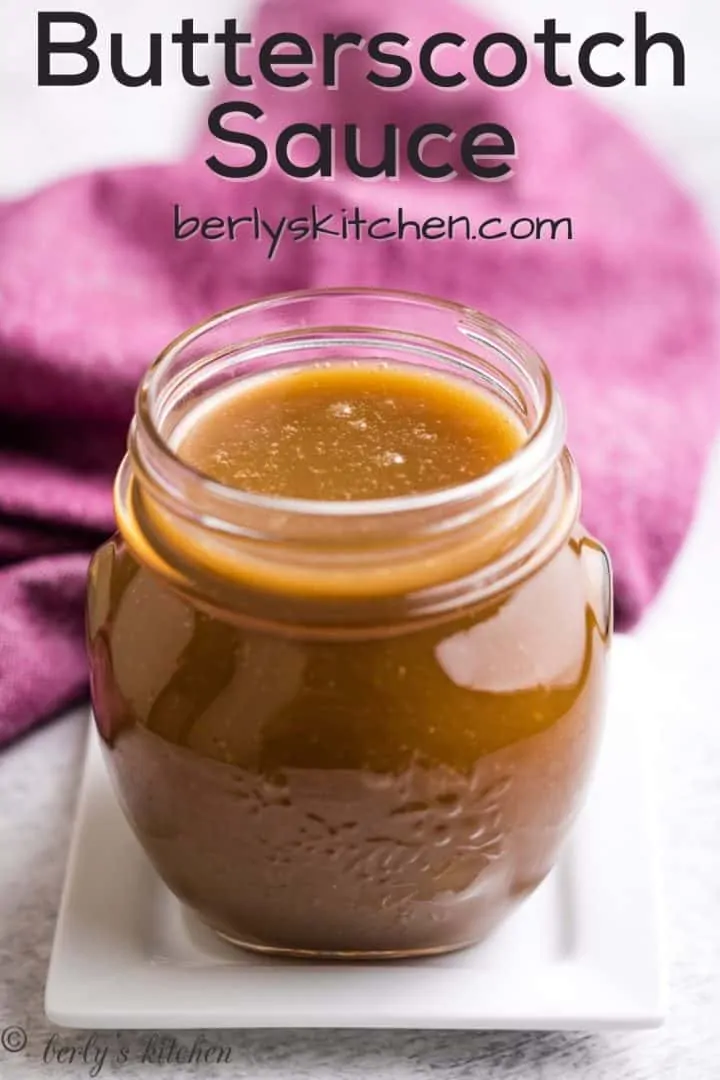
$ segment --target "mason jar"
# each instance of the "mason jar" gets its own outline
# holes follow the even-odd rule
[[[201,920],[227,940],[253,950],[309,957],[380,958],[442,953],[480,941],[544,880],[581,805],[601,731],[612,620],[611,570],[606,550],[579,523],[580,487],[576,467],[566,447],[564,409],[547,368],[531,347],[485,314],[434,298],[365,289],[335,289],[276,295],[216,315],[176,339],[151,366],[139,389],[126,455],[114,485],[117,532],[94,556],[89,575],[87,634],[94,711],[112,781],[128,821],[164,883]],[[377,358],[466,382],[510,411],[524,432],[519,450],[485,474],[448,488],[367,500],[326,501],[274,496],[223,485],[189,465],[177,452],[178,431],[190,431],[214,395],[267,373],[338,362],[362,365]]]

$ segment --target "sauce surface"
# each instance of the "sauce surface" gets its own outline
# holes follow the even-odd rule
[[[526,436],[518,421],[500,401],[467,380],[412,367],[383,363],[338,361],[320,366],[287,370],[248,379],[242,389],[218,395],[190,415],[187,433],[177,433],[177,452],[188,464],[222,484],[258,494],[323,501],[351,501],[403,496],[459,485],[486,474],[517,451]]]

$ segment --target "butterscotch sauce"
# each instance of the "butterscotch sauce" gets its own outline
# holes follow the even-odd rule
[[[179,456],[201,472],[227,486],[266,495],[325,501],[365,500],[396,497],[452,487],[480,477],[511,456],[525,440],[519,422],[500,401],[467,380],[441,375],[416,367],[365,362],[359,363],[336,362],[251,378],[228,396],[226,392],[191,416],[188,434],[176,436]]]
[[[330,630],[319,639],[300,621],[265,625],[235,605],[233,592],[216,614],[153,569],[128,532],[101,548],[92,563],[88,618],[94,708],[124,809],[151,859],[170,888],[218,932],[254,948],[318,955],[405,955],[454,949],[480,939],[547,874],[574,814],[593,758],[604,693],[605,617],[590,601],[585,565],[598,551],[579,529],[541,569],[490,602],[460,603],[430,623],[417,623],[405,584],[430,579],[430,556],[416,555],[416,568],[406,566],[402,543],[385,578],[345,567],[334,585],[324,564],[306,564],[301,588],[313,592],[313,573],[324,579],[314,601],[350,622],[356,607],[348,583],[373,602],[389,576],[407,610],[380,635],[353,629],[352,640]],[[518,451],[526,435],[509,407],[468,380],[401,365],[339,362],[248,378],[196,406],[175,431],[173,450],[193,468],[220,483],[246,492],[339,504],[437,491],[482,477]],[[238,547],[221,564],[200,524],[194,535],[193,559],[212,558],[216,590],[235,573],[277,593],[298,589],[299,576],[277,556],[269,571]],[[168,547],[185,557],[183,528],[163,534]],[[465,568],[453,553],[442,554],[442,572],[461,575]]]

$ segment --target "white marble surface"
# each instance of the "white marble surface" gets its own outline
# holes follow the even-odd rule
[[[720,730],[718,719],[720,684],[716,622],[720,601],[720,446],[708,475],[698,519],[666,589],[640,630],[668,687],[664,715],[648,718],[658,734],[656,762],[671,981],[670,1016],[664,1028],[651,1034],[587,1036],[517,1034],[283,1033],[220,1034],[231,1061],[215,1067],[142,1064],[144,1038],[123,1033],[117,1037],[129,1052],[127,1064],[106,1060],[100,1075],[134,1078],[206,1076],[346,1080],[374,1075],[384,1080],[539,1077],[543,1080],[671,1080],[715,1080],[720,1074]],[[81,756],[84,720],[75,713],[31,736],[0,757],[0,1030],[18,1023],[28,1032],[28,1048],[15,1055],[0,1050],[0,1078],[14,1080],[56,1075],[74,1080],[91,1075],[94,1058],[42,1062],[51,1030],[42,1013],[42,993],[60,890]],[[27,0],[0,0],[0,197],[19,194],[61,175],[100,164],[162,158],[178,150],[205,107],[204,95],[171,78],[162,89],[122,90],[106,79],[82,89],[40,91],[34,84],[34,34],[37,6]],[[696,193],[720,238],[720,89],[715,52],[720,35],[720,9],[708,0],[653,0],[647,6],[653,28],[673,30],[684,38],[688,54],[688,86],[681,90],[623,88],[603,94],[604,100],[644,131]],[[563,0],[488,0],[484,8],[529,31],[554,14],[576,33],[625,28],[636,6],[631,0],[578,3]],[[142,30],[171,28],[182,14],[173,0],[123,0],[87,0],[80,6],[107,29],[121,29],[142,44]],[[201,21],[210,25],[238,9],[228,0],[203,0]],[[86,1038],[67,1032],[55,1049],[82,1046]],[[68,8],[61,0],[47,0],[42,10]],[[89,138],[89,121],[101,121],[104,127]]]

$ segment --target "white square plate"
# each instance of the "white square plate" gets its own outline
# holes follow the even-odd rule
[[[46,1013],[52,1022],[77,1028],[152,1029],[275,1027],[526,1029],[589,1029],[656,1026],[663,1020],[664,994],[660,956],[654,843],[648,806],[642,718],[655,718],[661,706],[653,672],[636,640],[618,639],[614,645],[611,693],[604,741],[586,806],[554,872],[509,920],[483,945],[444,957],[377,963],[309,963],[248,955],[223,944],[185,912],[157,877],[118,809],[95,735],[91,737],[46,991]]]

